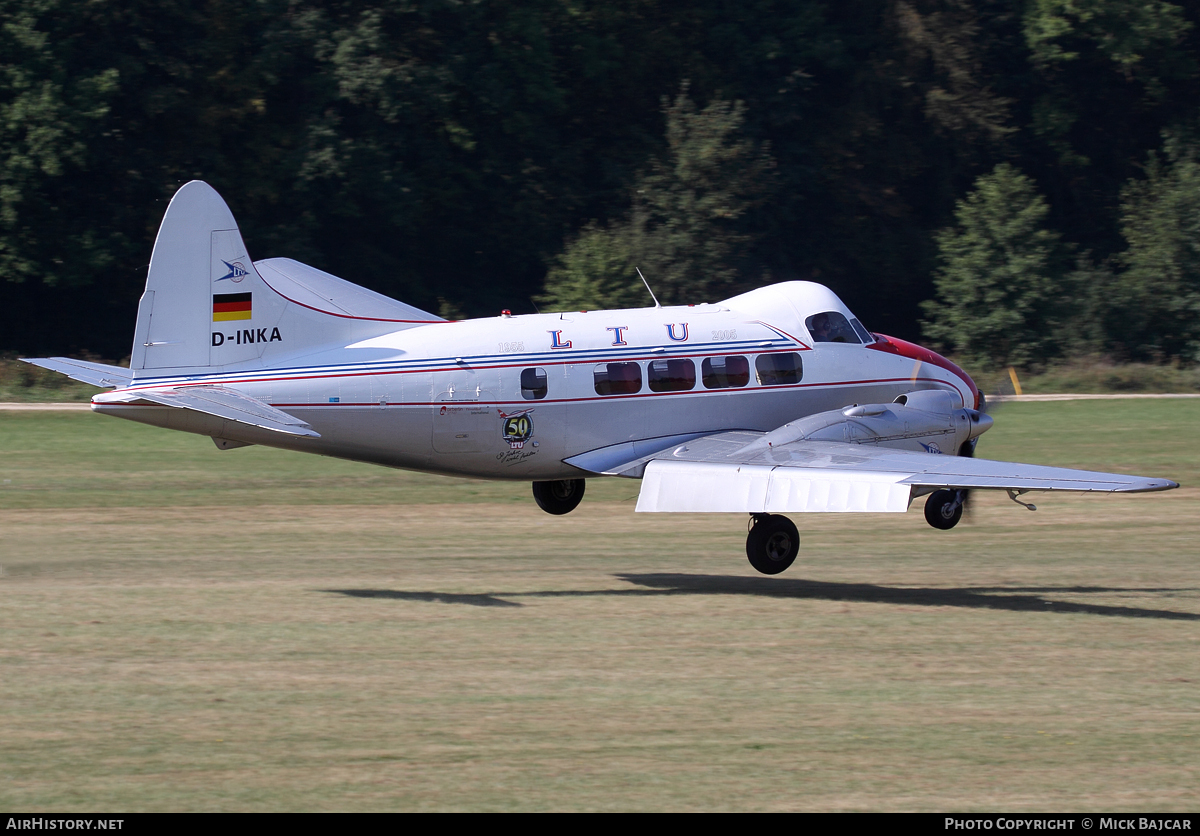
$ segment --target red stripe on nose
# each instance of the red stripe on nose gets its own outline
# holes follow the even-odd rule
[[[958,376],[968,387],[973,397],[974,401],[972,408],[979,409],[980,401],[979,391],[973,380],[957,365],[933,351],[913,343],[896,338],[880,334],[874,334],[877,341],[867,347],[873,349],[890,353],[938,366]]]

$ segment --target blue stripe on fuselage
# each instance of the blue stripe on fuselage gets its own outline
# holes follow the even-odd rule
[[[771,341],[771,345],[764,345],[762,340],[705,342],[682,346],[638,346],[626,348],[609,347],[548,352],[476,355],[461,355],[461,364],[451,357],[405,360],[388,360],[371,362],[313,366],[294,366],[193,375],[159,376],[136,379],[130,388],[154,387],[184,383],[250,382],[282,375],[310,378],[342,376],[357,374],[377,374],[452,371],[466,367],[476,369],[521,365],[568,365],[608,358],[621,359],[632,357],[649,360],[681,355],[706,355],[715,356],[726,353],[764,353],[797,347],[793,342]]]

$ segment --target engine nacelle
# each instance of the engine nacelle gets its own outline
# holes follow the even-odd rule
[[[965,446],[993,425],[990,417],[973,409],[955,408],[960,401],[952,392],[933,390],[924,390],[901,395],[891,404],[853,405],[842,409],[815,414],[780,427],[755,442],[754,446],[776,446],[801,440],[833,441],[856,444],[871,444],[920,452],[961,454]]]
[[[950,413],[958,408],[960,401],[959,394],[945,390],[933,389],[931,390],[921,390],[899,395],[893,403],[927,412],[936,413]]]

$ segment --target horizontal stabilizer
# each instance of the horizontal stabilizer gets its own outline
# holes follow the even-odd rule
[[[103,388],[117,388],[129,385],[132,380],[132,374],[129,369],[105,364],[60,357],[23,359],[25,362],[64,374],[72,379]]]
[[[108,404],[130,404],[142,400],[165,406],[199,412],[242,424],[291,435],[318,438],[319,434],[306,423],[264,402],[229,388],[213,386],[191,386],[175,388],[161,388],[107,393],[93,398],[93,404],[102,406]]]

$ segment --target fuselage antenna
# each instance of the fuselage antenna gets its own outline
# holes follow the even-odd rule
[[[644,276],[638,267],[634,267],[643,282],[655,303],[655,308],[662,308]]]

